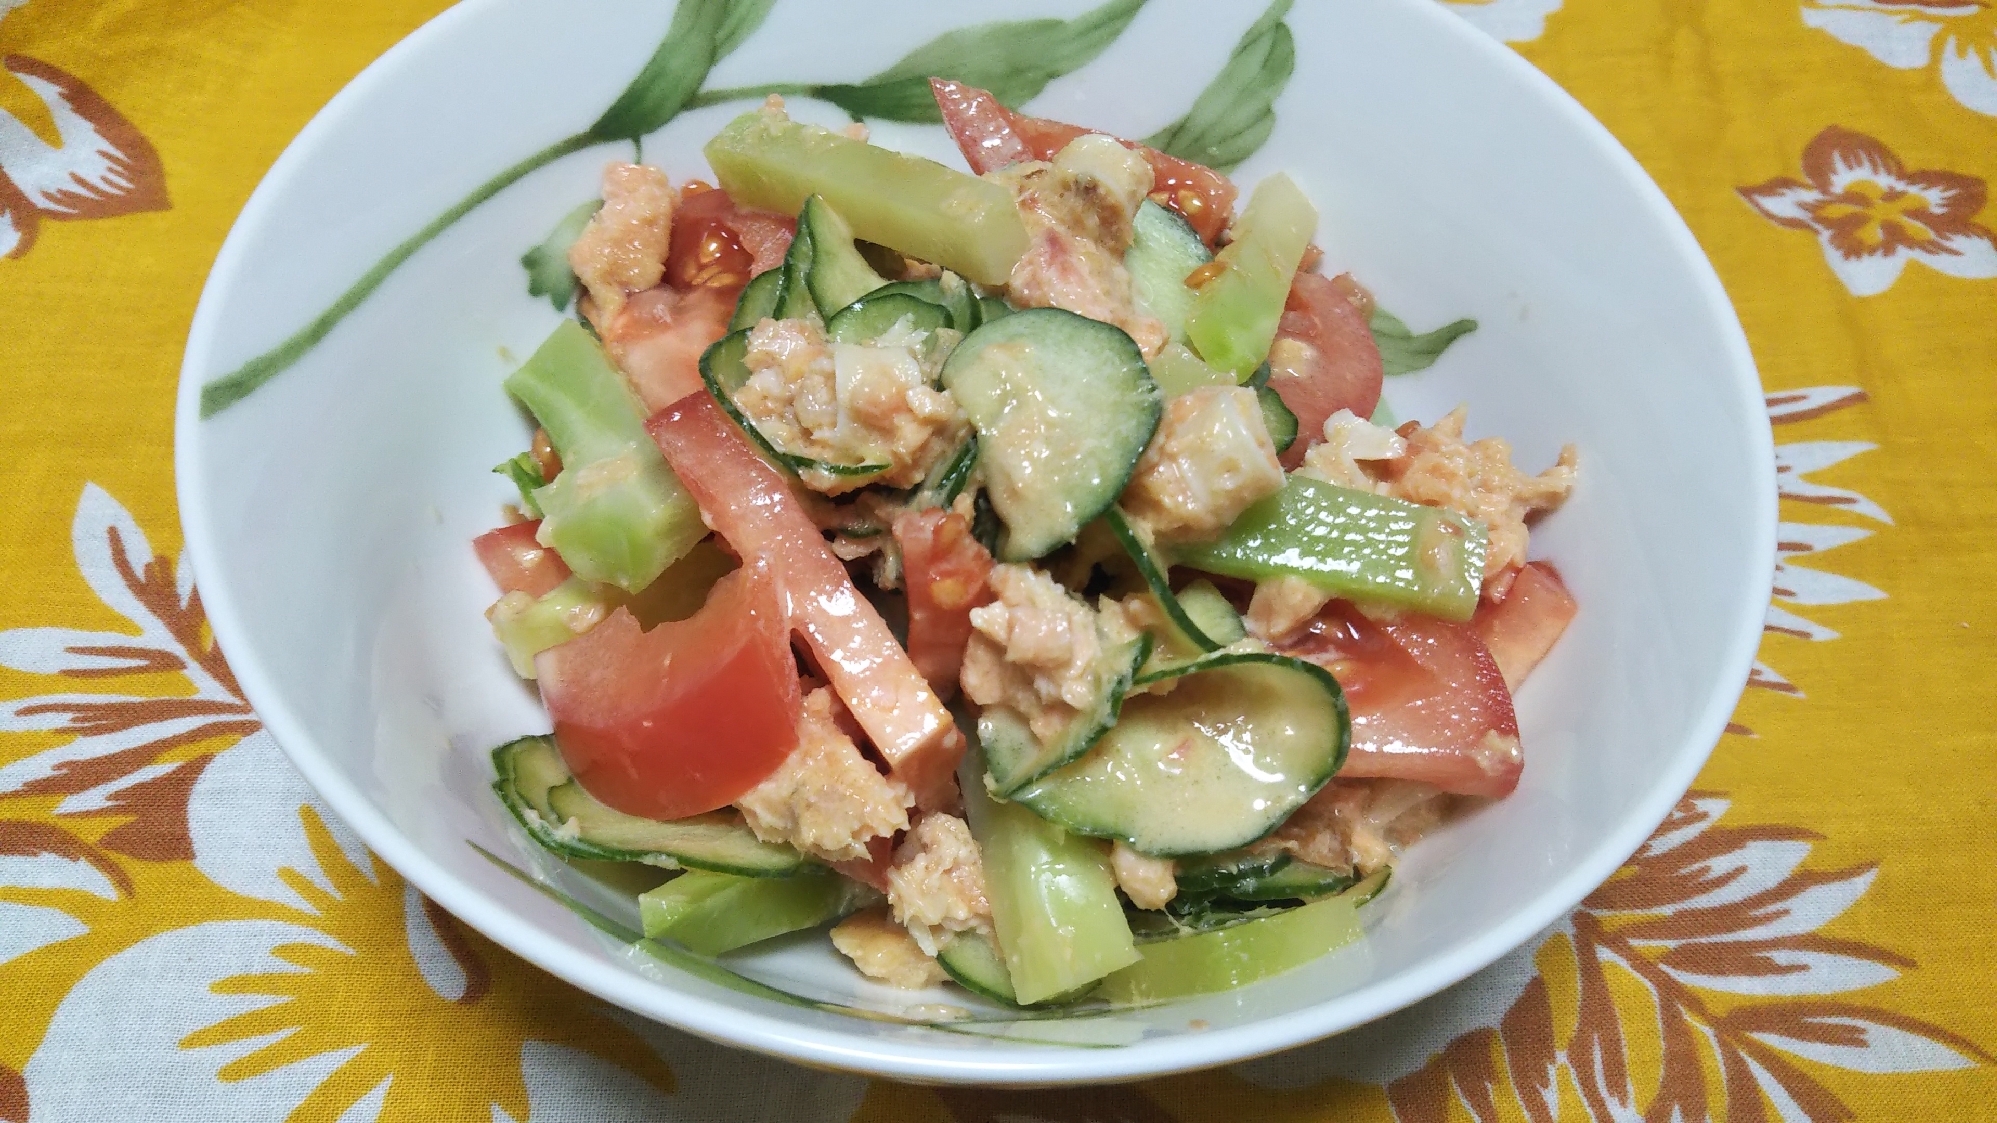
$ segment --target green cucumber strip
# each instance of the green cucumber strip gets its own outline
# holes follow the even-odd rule
[[[735,401],[735,395],[752,375],[745,361],[748,345],[749,330],[732,332],[709,347],[700,360],[702,378],[710,392],[730,417],[751,439],[767,458],[797,474],[815,470],[837,476],[872,477],[888,471],[892,466],[884,463],[838,464],[790,453],[775,446],[740,410]]]
[[[703,150],[721,185],[741,205],[794,214],[811,195],[821,195],[859,237],[951,270],[981,284],[1002,285],[1030,242],[1009,189],[926,159],[876,147],[817,126],[795,123],[778,114],[752,111],[735,118]]]
[[[984,998],[1009,1006],[1024,1008],[1017,998],[1005,960],[996,943],[984,932],[974,929],[957,934],[938,953],[937,962],[954,981]],[[1095,990],[1091,982],[1078,991],[1045,999],[1039,1005],[1043,1008],[1082,1000]]]
[[[1076,992],[1118,969],[1137,962],[1138,956],[1103,846],[1073,836],[1017,804],[995,802],[982,786],[983,762],[979,753],[967,754],[959,774],[968,824],[980,850],[996,934],[1018,1004],[1029,1005]]]
[[[523,452],[494,467],[493,472],[507,477],[516,487],[521,498],[521,511],[530,518],[539,518],[543,514],[531,493],[546,484],[538,463],[530,452]]]
[[[788,933],[813,928],[850,913],[878,896],[876,892],[820,866],[803,866],[795,876],[775,880],[696,870],[688,872],[638,896],[643,931],[648,939],[670,939],[698,955],[718,955]]]
[[[1011,314],[1014,310],[1001,298],[996,296],[985,296],[979,298],[979,323],[981,324],[997,320]]]
[[[947,310],[948,306],[943,295],[940,279],[927,278],[918,280],[907,280],[890,282],[874,292],[879,295],[898,294],[912,296]]]
[[[1266,385],[1256,387],[1256,393],[1263,420],[1278,454],[1286,453],[1298,437],[1298,419],[1275,390]]]
[[[1135,940],[1141,949],[1147,945],[1200,933],[1215,931],[1278,915],[1297,907],[1291,904],[1274,905],[1248,904],[1220,899],[1202,898],[1188,903],[1188,907],[1163,911],[1128,910],[1127,915]],[[1181,903],[1175,898],[1173,906]]]
[[[1301,475],[1291,475],[1283,490],[1251,506],[1216,541],[1176,548],[1173,561],[1211,573],[1260,580],[1281,576],[1296,576],[1336,596],[1409,609],[1460,622],[1470,618],[1479,600],[1488,536],[1482,524],[1448,510],[1336,486]]]
[[[814,262],[814,245],[809,228],[799,221],[781,268],[782,276],[773,318],[784,319],[801,319],[816,312],[816,305],[809,288],[809,278]]]
[[[1257,652],[1224,652],[1138,680],[1139,685],[1177,679],[1168,694],[1140,693],[1126,697],[1118,722],[1088,755],[1017,790],[1010,798],[1075,833],[1121,840],[1144,853],[1162,857],[1207,854],[1243,847],[1266,836],[1331,779],[1343,762],[1350,738],[1350,719],[1342,692],[1328,671],[1299,659]]]
[[[634,591],[643,588],[707,534],[697,506],[644,430],[644,407],[594,338],[573,321],[563,321],[525,364],[506,379],[506,389],[532,412],[562,459],[565,470],[531,496],[544,515],[540,534],[577,576]]]
[[[1121,329],[1059,309],[1027,309],[979,327],[961,341],[945,363],[940,379],[970,419],[979,436],[979,466],[992,506],[1005,528],[998,547],[1003,561],[1036,559],[1074,539],[1081,527],[1108,510],[1125,487],[1161,417],[1162,400],[1135,343]]]
[[[572,576],[539,598],[529,598],[524,594],[507,594],[488,613],[488,618],[516,673],[526,679],[535,679],[534,656],[588,631],[614,607],[614,600],[606,587]]]
[[[1131,559],[1153,596],[1182,637],[1203,652],[1218,651],[1224,644],[1208,636],[1199,624],[1186,611],[1170,587],[1169,580],[1169,562],[1150,545],[1118,507],[1112,506],[1103,518]]]
[[[828,321],[843,308],[889,282],[873,271],[854,244],[850,226],[823,198],[814,195],[807,199],[798,217],[798,229],[809,231],[812,256],[806,278],[812,299],[821,316]]]
[[[971,480],[977,459],[976,437],[971,435],[954,453],[935,464],[918,489],[911,506],[916,510],[938,507],[947,508],[952,506]]]
[[[1311,900],[1341,892],[1351,887],[1359,880],[1350,873],[1301,861],[1292,861],[1279,870],[1264,877],[1247,879],[1227,889],[1225,895],[1235,900],[1249,901]]]
[[[1174,904],[1183,899],[1233,895],[1232,890],[1258,879],[1274,876],[1295,861],[1286,850],[1234,851],[1182,859],[1175,866],[1175,879],[1178,889]]]
[[[932,346],[938,330],[951,326],[950,313],[943,307],[905,293],[893,293],[875,290],[838,311],[827,319],[826,334],[833,342],[862,345],[872,343],[907,319],[914,330],[929,333]]]
[[[1107,978],[1099,995],[1118,1004],[1139,1004],[1229,990],[1285,972],[1361,938],[1357,908],[1372,896],[1363,884],[1343,894],[1220,929],[1144,944],[1140,962]]]
[[[1099,741],[1117,721],[1123,700],[1151,648],[1151,637],[1143,636],[1124,644],[1112,645],[1099,629],[1104,651],[1095,668],[1095,690],[1091,706],[1081,709],[1058,734],[1044,744],[1034,736],[1025,719],[1008,707],[997,705],[982,708],[977,721],[978,736],[984,750],[991,790],[1006,797],[1026,784],[1083,755]]]
[[[1237,384],[1237,380],[1230,372],[1218,371],[1208,365],[1182,343],[1170,343],[1149,364],[1151,374],[1166,398],[1173,398],[1202,387],[1218,385],[1229,386]]]
[[[563,857],[643,863],[664,868],[693,868],[752,877],[785,877],[804,866],[803,856],[788,846],[762,842],[732,813],[713,813],[667,822],[627,816],[600,803],[579,788],[549,736],[523,737],[493,750],[496,794],[536,842]]]
[[[967,334],[977,328],[982,321],[980,299],[963,278],[946,271],[938,280],[939,293],[952,318],[952,327]]]
[[[1287,175],[1278,173],[1258,183],[1245,210],[1232,227],[1233,240],[1215,259],[1224,269],[1197,290],[1187,327],[1187,337],[1201,357],[1212,366],[1245,378],[1267,357],[1294,277],[1318,223],[1313,204]]]
[[[1184,284],[1188,274],[1213,259],[1202,240],[1181,215],[1148,199],[1141,204],[1133,220],[1133,239],[1123,261],[1131,277],[1137,307],[1166,325],[1171,342],[1183,344],[1196,293]]]
[[[1177,598],[1180,607],[1208,638],[1224,648],[1245,638],[1246,630],[1242,619],[1225,597],[1207,579],[1199,578],[1178,591]],[[1208,655],[1174,625],[1156,635],[1151,655],[1139,673],[1139,679],[1153,678],[1170,669],[1185,666]]]
[[[780,265],[756,276],[750,280],[739,297],[737,305],[728,326],[730,333],[752,328],[764,318],[776,318],[785,298],[785,279],[788,271]]]

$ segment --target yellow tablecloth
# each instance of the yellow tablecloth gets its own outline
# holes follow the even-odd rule
[[[1348,1038],[1255,1063],[1127,1088],[1038,1093],[927,1090],[817,1073],[728,1052],[610,1011],[470,933],[339,838],[258,727],[210,642],[178,548],[170,453],[175,372],[200,283],[233,216],[284,143],[360,68],[443,5],[439,1],[0,0],[0,433],[11,458],[0,557],[0,823],[0,1120],[279,1119],[1263,1120],[1997,1120],[1997,593],[1997,207],[1997,5],[1973,0],[1447,0],[1464,17],[1511,43],[1597,113],[1656,177],[1712,255],[1747,327],[1766,383],[1782,472],[1782,556],[1760,665],[1711,766],[1654,841],[1561,927],[1444,996]],[[226,845],[279,847],[291,868],[260,880],[213,858]]]

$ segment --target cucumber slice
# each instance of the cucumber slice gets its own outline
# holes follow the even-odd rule
[[[1294,575],[1336,596],[1406,608],[1460,622],[1470,618],[1479,601],[1488,535],[1482,524],[1444,509],[1340,487],[1292,474],[1282,491],[1251,506],[1216,541],[1175,548],[1174,561],[1211,573],[1257,580]]]
[[[1189,615],[1169,586],[1169,562],[1161,555],[1139,534],[1119,508],[1113,506],[1105,515],[1104,519],[1132,561],[1153,596],[1182,637],[1202,652],[1218,651],[1224,644],[1208,636],[1200,624]]]
[[[764,318],[777,318],[785,298],[785,279],[788,271],[780,265],[751,279],[742,292],[728,326],[730,332],[742,331],[753,327]]]
[[[1242,640],[1247,635],[1244,623],[1229,601],[1208,581],[1201,577],[1178,591],[1177,599],[1181,608],[1208,638],[1224,648]],[[1142,679],[1155,678],[1167,670],[1184,666],[1203,658],[1208,654],[1174,626],[1164,629],[1158,634],[1150,657],[1138,675]]]
[[[940,380],[968,415],[979,436],[979,465],[994,509],[1005,529],[998,546],[1003,561],[1035,559],[1074,539],[1081,527],[1107,510],[1123,490],[1159,422],[1163,403],[1136,344],[1119,328],[1058,309],[1026,309],[980,327],[966,336],[944,365]]]
[[[1298,419],[1275,390],[1266,385],[1256,387],[1256,393],[1264,422],[1278,455],[1285,454],[1297,439],[1299,427]]]
[[[869,344],[885,335],[904,319],[909,320],[914,330],[930,333],[932,346],[938,330],[951,326],[950,316],[946,308],[905,293],[893,293],[875,290],[828,317],[826,328],[827,337],[836,342],[852,344]]]
[[[981,853],[994,926],[1016,1002],[1029,1005],[1079,991],[1138,958],[1106,853],[1100,844],[1071,835],[1018,805],[993,801],[982,784],[983,761],[975,754],[967,754],[959,775],[968,824]]]
[[[1140,947],[1200,933],[1222,930],[1252,921],[1280,915],[1298,906],[1292,905],[1242,905],[1230,902],[1202,899],[1192,908],[1176,911],[1130,910],[1127,915],[1134,939]]]
[[[708,348],[700,360],[702,377],[710,392],[732,419],[752,440],[767,458],[799,474],[815,471],[835,476],[872,477],[890,470],[891,465],[884,463],[839,464],[790,453],[780,449],[743,415],[733,397],[752,376],[745,360],[748,344],[748,329],[731,333]]]
[[[525,593],[505,595],[486,613],[496,636],[502,644],[516,673],[526,679],[535,679],[534,656],[588,631],[614,607],[609,588],[572,576],[539,598],[529,598]]]
[[[1285,972],[1359,939],[1361,931],[1357,909],[1376,894],[1386,875],[1384,871],[1341,895],[1216,929],[1144,944],[1140,962],[1107,977],[1099,994],[1118,1004],[1137,1004],[1229,990]]]
[[[588,581],[608,582],[632,592],[643,588],[708,534],[694,500],[668,466],[644,428],[645,411],[640,400],[591,335],[575,322],[565,320],[505,383],[506,389],[529,409],[548,434],[566,469],[531,495],[543,512],[542,541],[552,546],[576,575]]]
[[[809,277],[814,259],[814,247],[809,229],[800,223],[787,250],[781,270],[782,280],[774,318],[783,319],[804,318],[817,310],[809,289]]]
[[[982,322],[981,305],[977,295],[963,278],[946,271],[938,280],[938,288],[945,307],[950,311],[953,325],[956,329],[967,334],[976,329]]]
[[[828,321],[842,309],[888,282],[873,271],[854,244],[851,228],[822,197],[815,195],[806,200],[797,220],[800,233],[808,232],[812,255],[806,279],[812,299],[821,316]]]
[[[1168,694],[1137,694],[1126,699],[1117,723],[1087,756],[1012,793],[1010,798],[1076,833],[1121,840],[1149,855],[1209,854],[1243,847],[1267,835],[1325,784],[1343,763],[1350,737],[1350,719],[1341,689],[1328,671],[1299,659],[1256,652],[1220,653],[1138,682],[1178,680]]]
[[[1183,859],[1176,864],[1175,875],[1178,892],[1173,904],[1186,899],[1233,895],[1232,891],[1240,886],[1273,876],[1295,861],[1287,851],[1270,850],[1257,852],[1235,851]]]
[[[1010,191],[1003,185],[960,172],[930,160],[873,146],[820,127],[793,122],[781,115],[750,110],[727,125],[702,149],[720,184],[740,205],[794,214],[812,194],[822,195],[859,237],[949,269],[983,285],[1003,285],[1030,242]]]
[[[820,866],[806,866],[793,876],[776,880],[694,870],[643,893],[638,899],[643,930],[648,939],[669,939],[699,955],[718,955],[787,933],[817,927],[879,899],[879,893]]]
[[[1175,212],[1147,198],[1140,206],[1133,220],[1133,239],[1124,258],[1139,309],[1164,323],[1172,342],[1183,344],[1196,293],[1184,283],[1188,275],[1213,259],[1204,242],[1188,223]]]
[[[495,792],[535,841],[563,857],[634,862],[670,869],[686,867],[755,878],[785,877],[804,867],[804,857],[790,847],[762,842],[733,813],[717,812],[674,821],[653,821],[623,814],[596,801],[576,783],[549,736],[524,737],[494,749]]]
[[[1005,960],[996,943],[983,931],[969,930],[956,935],[938,953],[937,962],[954,981],[984,998],[1009,1006],[1024,1008],[1017,998]],[[1095,985],[1092,981],[1076,991],[1042,1000],[1037,1006],[1043,1007],[1080,1001],[1094,991]]]
[[[983,708],[978,717],[977,733],[984,750],[991,790],[1003,796],[1087,753],[1116,723],[1124,698],[1151,648],[1150,636],[1113,646],[1099,629],[1104,651],[1095,668],[1095,689],[1091,705],[1081,709],[1057,735],[1043,743],[1033,735],[1025,719],[1008,707],[996,705]]]
[[[1267,358],[1294,277],[1317,225],[1317,212],[1307,197],[1285,174],[1277,173],[1259,183],[1232,231],[1233,241],[1216,256],[1221,271],[1197,289],[1186,333],[1194,349],[1212,366],[1245,377]]]
[[[971,480],[977,459],[976,437],[971,435],[950,457],[936,463],[917,491],[911,506],[916,510],[952,506]]]
[[[1341,892],[1354,885],[1359,879],[1350,873],[1294,859],[1266,877],[1245,879],[1227,888],[1223,895],[1235,900],[1250,901],[1311,900]]]
[[[1169,399],[1203,387],[1216,385],[1229,386],[1239,384],[1231,372],[1218,371],[1209,366],[1181,342],[1167,345],[1149,364],[1152,375],[1163,393]]]
[[[985,296],[978,299],[980,324],[991,322],[1009,315],[1014,311],[1002,298],[995,296]]]

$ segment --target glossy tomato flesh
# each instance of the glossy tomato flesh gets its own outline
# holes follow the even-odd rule
[[[913,663],[941,696],[947,698],[954,694],[971,630],[970,611],[996,599],[987,582],[995,563],[991,554],[974,538],[969,521],[963,515],[938,509],[907,512],[895,520],[892,530],[902,555],[909,616],[906,648]]]
[[[1099,130],[1019,114],[1004,106],[987,90],[933,77],[930,82],[945,126],[974,172],[981,174],[1026,160],[1050,160],[1073,139]],[[1231,222],[1238,192],[1234,184],[1218,171],[1127,139],[1112,138],[1143,155],[1155,174],[1151,199],[1180,213],[1211,248]]]
[[[1300,465],[1309,446],[1321,442],[1324,421],[1341,408],[1363,419],[1371,417],[1379,405],[1384,377],[1382,358],[1370,329],[1368,303],[1348,276],[1330,279],[1312,272],[1299,272],[1295,277],[1278,330],[1277,340],[1291,340],[1303,346],[1273,349],[1269,385],[1298,419],[1298,439],[1281,459],[1287,469]]]
[[[1469,624],[1490,651],[1510,689],[1515,690],[1554,646],[1578,611],[1578,605],[1556,569],[1548,562],[1529,562],[1518,571],[1502,601],[1481,603]]]
[[[725,335],[740,289],[696,288],[684,291],[662,285],[634,294],[602,330],[603,341],[611,357],[636,388],[648,411],[654,411],[704,387],[698,363],[705,350]]]
[[[603,803],[628,814],[654,819],[677,819],[728,806],[776,770],[796,745],[801,695],[778,583],[767,567],[747,566],[719,580],[696,615],[646,631],[621,607],[588,632],[539,654],[534,668],[563,758],[585,788]]]
[[[664,282],[675,289],[718,288],[736,292],[753,277],[781,263],[794,234],[796,221],[791,217],[738,207],[726,192],[696,180],[684,185],[674,216]]]
[[[498,528],[476,537],[472,542],[476,556],[503,593],[520,592],[539,598],[571,576],[569,568],[555,551],[540,544],[535,538],[541,522],[535,520]]]
[[[1411,614],[1387,622],[1371,620],[1346,602],[1334,601],[1317,619],[1279,645],[1279,650],[1316,662],[1330,670],[1343,686],[1352,718],[1352,749],[1339,775],[1345,778],[1392,778],[1425,782],[1455,794],[1500,797],[1514,789],[1522,770],[1517,721],[1510,694],[1493,657],[1469,627]]]
[[[711,526],[747,564],[767,563],[779,577],[791,626],[802,634],[818,667],[890,767],[924,807],[953,803],[954,773],[965,744],[947,710],[873,606],[860,593],[782,476],[759,456],[710,394],[692,393],[652,417],[646,426]]]

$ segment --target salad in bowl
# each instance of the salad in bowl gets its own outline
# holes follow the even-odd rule
[[[816,928],[868,978],[911,989],[952,982],[999,1004],[1142,1003],[1226,989],[1286,970],[1359,938],[1359,908],[1381,893],[1401,851],[1459,807],[1507,796],[1528,764],[1511,697],[1578,610],[1555,568],[1529,558],[1531,524],[1566,499],[1578,473],[1573,447],[1533,475],[1499,438],[1466,439],[1464,411],[1398,425],[1385,413],[1373,298],[1355,277],[1322,275],[1311,198],[1282,173],[1240,192],[1223,174],[1140,144],[1010,110],[983,89],[935,79],[932,92],[968,173],[788,117],[779,98],[728,123],[704,148],[717,183],[679,182],[640,162],[607,168],[600,205],[577,213],[566,252],[578,308],[505,383],[537,425],[531,447],[499,467],[521,490],[504,523],[473,543],[500,594],[486,615],[518,674],[535,681],[553,730],[495,748],[496,793],[537,843],[566,858],[642,863],[674,874],[639,898],[646,936],[711,956]]]

